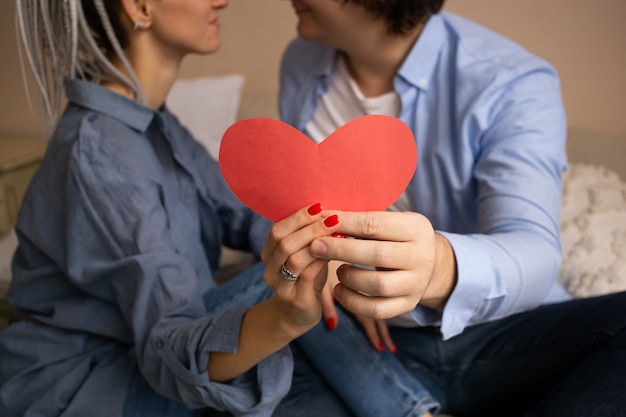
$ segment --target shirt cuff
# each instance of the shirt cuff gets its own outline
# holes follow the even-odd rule
[[[289,347],[285,347],[258,363],[256,367],[225,384],[213,382],[210,389],[213,393],[219,407],[240,416],[270,417],[278,403],[288,394],[291,384],[293,369],[293,359]],[[232,353],[236,352],[242,319],[248,308],[236,308],[228,311],[215,321],[211,339],[203,350],[207,352],[205,366],[208,362],[208,351],[216,351]]]
[[[463,332],[465,328],[472,323],[476,313],[490,295],[493,278],[485,275],[486,271],[493,271],[492,262],[487,252],[481,243],[469,235],[464,235],[439,232],[448,240],[454,251],[457,267],[457,283],[442,313],[423,307],[419,307],[413,312],[413,316],[420,325],[433,325],[440,324],[442,336],[446,340]]]
[[[216,318],[207,317],[174,327],[179,332],[178,336],[153,338],[152,347],[161,360],[164,367],[151,371],[154,381],[163,395],[176,399],[190,408],[202,408],[211,407],[221,411],[226,410],[240,416],[270,417],[278,403],[288,394],[291,383],[293,368],[293,359],[288,347],[281,349],[260,362],[249,371],[225,383],[210,380],[207,369],[210,352],[214,351],[234,353],[237,349],[240,328],[243,316],[247,310],[246,306],[228,310]],[[171,339],[179,343],[170,344]]]

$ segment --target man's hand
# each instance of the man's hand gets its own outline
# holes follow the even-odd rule
[[[335,303],[334,288],[339,282],[336,271],[342,263],[338,261],[330,261],[328,265],[328,277],[322,293],[322,307],[326,325],[329,330],[333,330],[339,324],[338,319],[337,308]],[[394,353],[397,352],[397,347],[390,337],[386,321],[382,320],[376,320],[355,314],[354,317],[362,326],[369,340],[376,350],[383,351],[385,347]]]

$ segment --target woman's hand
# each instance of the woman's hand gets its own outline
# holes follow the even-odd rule
[[[424,216],[411,212],[373,212],[363,213],[341,212],[342,223],[336,232],[355,237],[357,239],[338,239],[330,237],[320,237],[311,243],[310,252],[319,259],[335,259],[346,263],[337,270],[339,283],[334,289],[334,296],[343,306],[354,314],[376,319],[387,319],[412,311],[419,303],[434,309],[442,310],[456,283],[456,265],[452,248],[444,237],[435,233],[431,224]],[[353,265],[366,265],[376,269],[364,269]]]
[[[285,324],[298,335],[311,328],[319,322],[322,313],[321,298],[322,290],[326,281],[327,269],[327,261],[313,257],[309,250],[310,243],[317,238],[331,235],[338,227],[339,220],[336,214],[323,218],[321,204],[316,204],[308,208],[302,209],[291,216],[275,224],[272,229],[261,255],[262,259],[266,265],[263,276],[265,281],[274,291],[280,303]],[[291,273],[299,278],[293,280],[287,280],[282,274],[283,265]]]
[[[285,219],[275,224],[271,231],[261,255],[265,265],[263,275],[264,281],[274,290],[275,295],[253,306],[244,314],[240,329],[238,345],[235,352],[211,352],[207,368],[210,378],[215,381],[226,381],[240,375],[251,368],[265,358],[279,350],[317,324],[322,316],[321,293],[326,281],[326,271],[327,261],[313,257],[310,253],[309,246],[314,239],[332,234],[338,227],[339,221],[337,215],[332,215],[322,218],[322,207],[318,203],[310,207],[302,209]],[[293,276],[283,272],[283,265]]]

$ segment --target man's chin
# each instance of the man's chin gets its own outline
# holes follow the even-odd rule
[[[311,24],[307,22],[303,22],[301,19],[298,24],[296,28],[296,30],[299,36],[304,39],[309,40],[313,40],[313,41],[317,39],[316,35],[316,31],[315,28],[313,28]]]

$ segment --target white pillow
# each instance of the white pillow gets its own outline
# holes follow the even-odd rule
[[[242,88],[246,78],[239,74],[230,74],[223,76],[209,76],[192,79],[178,79],[174,84],[166,100],[167,106],[189,130],[200,143],[204,146],[217,161],[221,139],[226,129],[235,122],[240,102]]]

